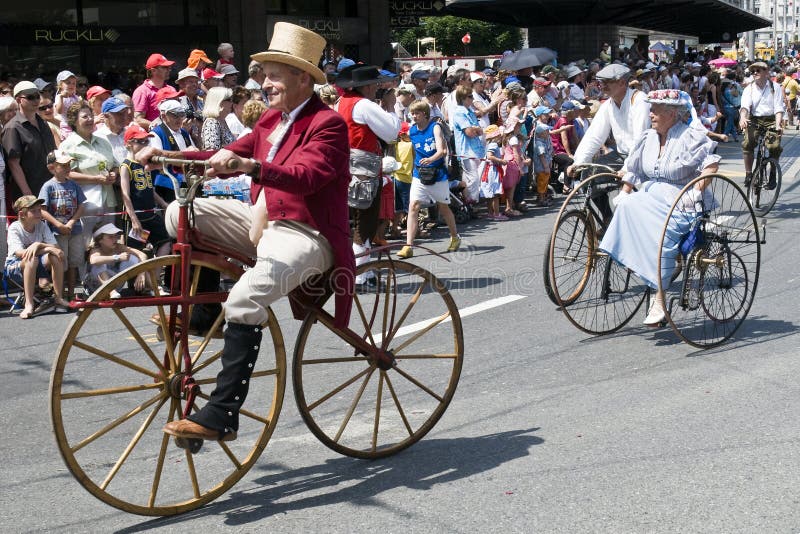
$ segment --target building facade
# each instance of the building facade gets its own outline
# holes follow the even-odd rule
[[[20,2],[4,9],[0,21],[0,79],[33,79],[39,77],[53,81],[57,72],[66,69],[86,75],[90,84],[101,83],[108,87],[126,88],[144,75],[144,64],[150,53],[162,53],[180,68],[184,67],[190,51],[195,48],[204,49],[212,60],[217,58],[216,48],[220,42],[231,42],[236,52],[235,63],[245,78],[249,55],[267,48],[274,22],[287,21],[307,27],[325,36],[330,44],[324,54],[329,58],[344,55],[375,63],[390,59],[388,3],[363,0],[168,0],[146,1],[106,0],[44,0],[28,3]]]

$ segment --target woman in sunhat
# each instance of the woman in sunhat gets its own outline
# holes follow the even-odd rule
[[[616,211],[599,247],[617,261],[635,272],[652,288],[667,287],[677,262],[680,240],[689,230],[693,217],[673,215],[666,229],[663,249],[659,250],[662,228],[672,204],[683,187],[696,176],[716,173],[721,158],[713,153],[716,143],[707,138],[704,129],[689,126],[692,119],[692,100],[686,92],[674,90],[657,90],[648,94],[652,127],[644,132],[628,157],[622,193],[618,198]],[[663,295],[658,293],[643,324],[656,327],[666,319]],[[695,202],[704,198],[704,191],[698,186],[686,195],[689,212],[694,210]],[[639,190],[633,194],[629,184],[635,185]],[[661,272],[657,270],[661,256]],[[707,197],[706,206],[713,200]]]

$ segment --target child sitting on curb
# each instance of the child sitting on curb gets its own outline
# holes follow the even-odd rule
[[[51,310],[54,303],[56,313],[65,313],[69,311],[69,305],[63,298],[64,252],[58,247],[55,237],[42,217],[41,207],[44,201],[32,195],[25,195],[15,201],[13,207],[18,216],[18,220],[13,222],[8,229],[8,254],[5,265],[6,274],[23,286],[25,301],[24,308],[20,314],[20,319],[28,319],[34,316]],[[52,279],[54,294],[54,302],[48,302],[39,307],[35,307],[34,295],[38,278],[39,288],[47,284],[48,271]]]
[[[92,293],[112,277],[144,260],[148,257],[142,252],[122,244],[119,240],[122,230],[111,223],[107,223],[96,230],[93,234],[93,240],[89,255],[90,269],[86,276],[85,285],[86,289]],[[146,280],[145,273],[143,272],[136,277],[133,289],[139,293],[144,292],[146,288]],[[120,286],[110,292],[110,298],[117,298],[121,297],[120,290],[125,289]]]

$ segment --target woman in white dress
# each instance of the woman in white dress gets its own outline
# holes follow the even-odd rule
[[[652,288],[658,288],[660,277],[663,287],[667,287],[678,258],[680,239],[688,233],[695,217],[694,210],[698,200],[704,199],[706,208],[713,202],[712,198],[703,199],[705,182],[700,182],[685,198],[687,211],[676,213],[671,217],[663,249],[659,250],[662,228],[673,203],[684,186],[697,176],[717,173],[720,157],[713,153],[716,143],[710,140],[703,129],[690,126],[692,105],[691,98],[686,92],[674,90],[657,90],[649,93],[647,99],[651,106],[650,113],[652,128],[645,131],[627,159],[627,173],[623,178],[622,194],[617,197],[615,214],[600,244],[600,249],[608,253],[615,260],[635,272]],[[656,294],[644,324],[650,326],[657,326],[665,320],[664,295]],[[662,262],[661,273],[657,272],[659,255]],[[632,193],[629,184],[635,185],[639,191]]]

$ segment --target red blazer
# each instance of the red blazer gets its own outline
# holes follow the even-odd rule
[[[350,179],[349,164],[349,144],[347,127],[342,117],[326,105],[314,94],[301,111],[285,135],[272,163],[265,162],[271,145],[266,139],[281,119],[281,113],[275,110],[268,110],[253,128],[253,132],[225,147],[242,157],[253,157],[262,163],[261,176],[252,178],[251,197],[255,200],[263,187],[270,221],[287,219],[306,223],[318,230],[330,243],[334,256],[335,319],[338,327],[348,326],[353,291],[355,263],[351,243],[347,194]],[[294,309],[296,317],[300,310]]]

